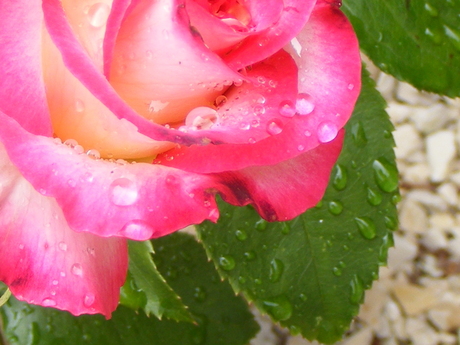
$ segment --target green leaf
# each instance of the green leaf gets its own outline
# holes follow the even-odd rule
[[[392,245],[392,230],[396,228],[396,211],[394,203],[398,200],[397,177],[391,132],[393,128],[384,110],[385,102],[374,88],[374,83],[364,70],[362,91],[351,120],[347,125],[344,149],[333,172],[328,188],[322,202],[294,220],[283,223],[269,223],[261,219],[251,207],[237,208],[221,203],[222,216],[217,225],[207,222],[199,226],[199,236],[221,275],[229,280],[235,291],[241,292],[259,308],[294,333],[301,333],[309,339],[316,339],[324,343],[332,343],[339,340],[354,316],[358,313],[359,305],[363,300],[364,292],[378,276],[379,265],[385,265],[388,248]]]
[[[177,321],[193,321],[192,317],[177,295],[166,282],[157,269],[152,259],[153,249],[150,241],[141,242],[129,241],[129,270],[127,280],[121,291],[121,297],[120,302],[125,305],[134,309],[142,308],[148,316],[152,314],[160,319],[164,316]]]
[[[258,326],[243,299],[236,296],[227,282],[221,281],[212,263],[208,261],[203,248],[190,235],[176,234],[154,241],[157,248],[155,258],[161,271],[179,293],[194,315],[194,323],[180,322],[164,319],[160,321],[154,317],[147,317],[144,312],[138,313],[121,305],[114,313],[109,321],[98,315],[86,315],[75,317],[66,312],[26,304],[18,301],[12,297],[7,304],[0,309],[4,335],[10,345],[99,345],[131,345],[246,345],[258,330]],[[130,248],[131,257],[136,257],[133,252],[144,256],[151,251],[151,246],[138,244],[135,249]]]
[[[109,344],[118,345],[180,345],[219,344],[219,339],[205,338],[207,329],[201,324],[194,325],[190,323],[167,320],[159,320],[155,318],[149,318],[143,313],[138,313],[121,305],[113,315],[111,320],[105,320],[101,315],[83,315],[76,318],[67,312],[27,304],[11,298],[7,305],[0,309],[4,329],[3,334],[10,345],[105,345]]]
[[[418,88],[453,97],[460,96],[460,2],[455,0],[429,0],[425,1],[405,0],[345,0],[342,8],[352,22],[358,36],[361,48],[382,70],[393,75],[398,79],[409,82]]]
[[[213,345],[245,345],[257,333],[259,326],[253,319],[253,315],[249,312],[247,303],[240,297],[235,295],[230,285],[226,282],[221,280],[212,263],[208,261],[206,254],[203,248],[192,236],[181,233],[176,233],[153,241],[156,249],[154,258],[159,270],[167,280],[170,285],[182,298],[197,318],[198,323],[204,327],[203,332],[204,344]]]

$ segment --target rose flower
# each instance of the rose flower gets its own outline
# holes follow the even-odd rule
[[[351,114],[360,90],[360,60],[357,41],[351,26],[335,1],[311,0],[17,0],[1,2],[2,26],[0,30],[0,217],[0,278],[17,298],[31,303],[70,311],[74,315],[101,313],[109,317],[116,306],[127,269],[127,239],[144,240],[163,236],[189,225],[219,218],[215,197],[218,193],[226,202],[240,206],[250,204],[268,221],[283,221],[296,217],[321,199],[343,142],[343,127]]]

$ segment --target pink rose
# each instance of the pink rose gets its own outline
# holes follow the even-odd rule
[[[251,204],[268,221],[283,221],[295,217],[316,204],[322,197],[332,168],[341,149],[344,125],[351,114],[360,89],[360,60],[357,42],[351,27],[335,1],[309,0],[64,0],[6,0],[1,2],[2,27],[0,31],[0,236],[2,247],[0,254],[0,277],[19,300],[69,311],[75,315],[101,313],[108,317],[116,307],[127,268],[126,238],[142,240],[163,236],[189,225],[219,218],[214,196],[218,194],[234,206]]]

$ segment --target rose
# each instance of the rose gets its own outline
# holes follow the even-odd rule
[[[127,267],[126,238],[141,240],[162,236],[205,219],[215,221],[218,216],[214,195],[218,192],[227,202],[237,205],[252,204],[264,218],[271,221],[291,219],[317,203],[324,192],[330,171],[340,151],[343,135],[341,130],[351,113],[360,88],[360,63],[357,43],[350,25],[334,1],[294,0],[239,1],[169,0],[62,1],[55,0],[31,1],[2,1],[1,8],[3,24],[0,34],[0,142],[0,236],[2,243],[0,276],[17,298],[36,304],[68,310],[74,314],[101,313],[108,317],[116,307]]]

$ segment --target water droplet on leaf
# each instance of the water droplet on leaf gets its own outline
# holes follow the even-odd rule
[[[376,227],[373,221],[368,217],[355,217],[355,222],[360,232],[363,236],[363,237],[367,239],[371,239],[375,238],[376,234]]]
[[[333,185],[335,189],[340,191],[344,189],[346,189],[345,188],[347,184],[348,175],[347,171],[345,167],[339,164],[338,164],[334,167],[333,178]]]
[[[233,257],[231,256],[223,256],[219,258],[219,266],[223,269],[229,271],[234,269],[235,267],[235,261]]]
[[[343,204],[339,201],[333,201],[329,202],[328,208],[331,214],[335,215],[339,215],[342,213],[343,209]]]
[[[377,185],[385,192],[392,192],[396,190],[398,186],[398,173],[397,169],[394,165],[389,163],[384,157],[374,161],[373,164],[374,174]]]
[[[350,298],[351,302],[357,304],[362,303],[364,296],[364,287],[362,282],[360,278],[356,275],[354,275],[352,281],[350,282],[351,290],[351,294]]]
[[[383,198],[381,193],[372,189],[373,188],[368,188],[367,191],[367,199],[370,204],[374,206],[377,206],[381,204]]]
[[[264,300],[263,303],[264,308],[269,315],[273,317],[274,320],[279,321],[285,321],[291,318],[293,309],[292,305],[288,299],[285,295],[281,295],[268,299]]]
[[[247,239],[247,233],[243,230],[236,230],[235,233],[236,238],[241,241],[243,241]]]
[[[270,262],[269,279],[272,282],[278,282],[280,279],[284,271],[284,265],[282,261],[278,259],[274,259]]]

